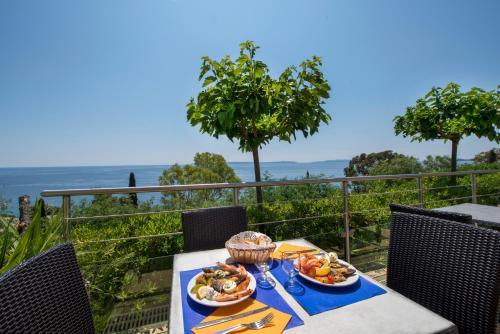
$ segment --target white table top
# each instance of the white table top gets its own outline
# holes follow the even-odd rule
[[[402,334],[458,333],[453,323],[445,319],[394,291],[380,284],[367,276],[362,275],[368,280],[384,288],[387,293],[359,302],[312,316],[309,315],[281,285],[277,283],[276,290],[287,302],[290,306],[304,321],[304,325],[287,330],[286,333],[344,334],[362,333],[373,334]],[[179,272],[210,265],[229,257],[227,250],[223,249],[188,253],[175,255],[174,261],[170,316],[169,323],[169,334],[184,334]],[[299,245],[316,247],[303,239],[286,241]]]
[[[471,215],[474,221],[481,224],[496,226],[500,227],[500,207],[467,203],[460,204],[446,207],[438,208],[434,209],[436,210],[467,214]]]

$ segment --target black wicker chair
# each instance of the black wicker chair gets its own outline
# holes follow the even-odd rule
[[[72,245],[65,243],[33,257],[20,265],[0,276],[0,333],[94,333],[94,328],[90,304]]]
[[[185,212],[182,213],[182,219],[184,243],[184,251],[188,252],[219,248],[223,248],[226,241],[232,236],[240,232],[247,230],[247,220],[245,207],[239,206],[233,206],[231,207],[211,208]]]
[[[391,222],[391,233],[389,249],[386,285],[456,324],[460,334],[475,333],[494,333],[497,322],[497,313],[500,289],[500,232],[437,218],[393,211]]]
[[[404,205],[394,204],[390,204],[391,212],[400,212],[420,215],[437,218],[469,224],[473,224],[472,217],[473,216],[465,214],[443,211],[439,211],[420,208]]]

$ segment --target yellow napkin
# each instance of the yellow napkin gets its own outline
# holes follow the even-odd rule
[[[200,329],[192,329],[192,332],[196,334],[210,334],[233,326],[242,323],[247,323],[259,320],[266,316],[268,313],[273,313],[274,317],[268,325],[259,331],[259,334],[269,334],[282,333],[292,316],[272,308],[268,308],[270,309],[245,317]],[[249,311],[266,306],[266,305],[252,298],[249,298],[239,303],[231,306],[217,308],[213,313],[203,320],[203,322],[219,319]],[[250,332],[253,330],[242,328],[236,331],[239,333]]]
[[[304,250],[313,249],[312,247],[295,245],[287,243],[282,243],[279,248],[276,249],[272,256],[275,259],[281,259],[282,253],[285,252],[289,252],[300,251]],[[313,251],[304,253],[301,253],[301,255],[310,254],[315,254],[319,253],[319,249],[314,249]]]

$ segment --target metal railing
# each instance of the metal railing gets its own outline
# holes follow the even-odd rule
[[[500,173],[500,170],[473,170],[471,171],[449,172],[389,175],[329,178],[292,180],[253,182],[229,183],[199,184],[159,186],[133,187],[101,188],[57,190],[47,190],[40,193],[44,197],[62,197],[62,204],[64,239],[71,240],[71,220],[82,219],[100,219],[124,216],[149,215],[170,212],[188,211],[194,209],[178,210],[170,210],[158,212],[107,215],[88,217],[71,217],[71,197],[76,196],[129,194],[134,193],[170,193],[203,190],[232,189],[232,205],[238,205],[240,201],[240,190],[258,187],[273,187],[327,184],[339,184],[342,191],[343,207],[343,212],[338,214],[343,216],[344,230],[344,248],[346,260],[350,262],[350,219],[351,215],[358,212],[350,211],[349,201],[350,195],[355,196],[385,194],[391,194],[395,192],[379,193],[359,193],[352,194],[348,183],[353,182],[361,183],[370,181],[416,179],[418,188],[408,192],[418,192],[418,206],[423,207],[427,204],[438,202],[441,200],[428,202],[425,201],[425,192],[441,188],[463,187],[463,185],[424,189],[424,179],[431,177],[464,176],[470,176],[470,182],[471,192],[470,196],[462,197],[453,199],[471,199],[471,203],[477,203],[479,197],[486,196],[498,196],[500,193],[496,193],[481,195],[477,195],[477,175]],[[138,236],[116,239],[118,240],[165,236],[182,234],[182,232],[173,232],[164,234],[149,236]],[[295,219],[289,219],[282,221],[260,222],[254,225],[272,224],[290,221]],[[318,217],[297,218],[297,219],[318,218]],[[381,208],[363,210],[380,210]]]

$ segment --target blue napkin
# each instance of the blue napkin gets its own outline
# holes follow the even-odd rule
[[[308,281],[297,275],[295,278],[304,289],[301,293],[296,295],[291,294],[295,299],[306,311],[309,315],[313,315],[361,301],[387,292],[385,290],[360,276],[358,281],[352,285],[344,287],[326,287]],[[271,272],[283,286],[288,279],[286,273],[281,269],[280,260],[277,260],[273,266]]]
[[[192,270],[180,272],[181,292],[184,329],[184,333],[187,334],[192,333],[191,329],[196,324],[203,320],[215,310],[215,308],[202,305],[195,302],[187,295],[187,286],[192,277],[200,273],[201,272],[201,268]],[[302,320],[278,293],[275,289],[262,289],[257,286],[256,291],[250,296],[253,298],[280,311],[291,315],[292,317],[286,328],[287,329],[302,325],[304,324]],[[258,271],[256,267],[252,265],[246,265],[246,270],[255,275]],[[170,321],[175,321],[174,319],[170,319]]]

